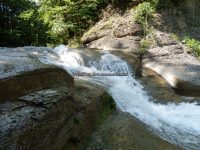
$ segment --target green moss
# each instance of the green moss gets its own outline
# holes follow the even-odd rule
[[[115,109],[116,105],[114,100],[111,96],[106,93],[104,93],[101,97],[101,98],[103,102],[103,106],[104,106],[112,110]]]
[[[103,110],[101,114],[100,121],[101,119],[101,122],[105,120],[106,120],[106,119],[110,113],[114,110],[115,110],[116,106],[114,99],[109,95],[106,93],[104,93],[101,97],[101,101],[103,105]]]
[[[79,125],[80,124],[80,120],[78,118],[74,117],[73,120],[74,118],[74,123],[75,125]]]

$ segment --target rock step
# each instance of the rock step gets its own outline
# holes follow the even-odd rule
[[[0,145],[1,145],[0,149],[4,150],[25,149],[35,150],[36,149],[52,150],[65,149],[70,149],[70,147],[74,146],[79,149],[83,147],[84,143],[88,141],[87,140],[90,135],[94,130],[112,111],[115,107],[113,99],[108,95],[106,94],[104,90],[99,87],[90,84],[84,83],[77,83],[74,90],[64,87],[45,89],[47,90],[39,90],[23,96],[11,101],[4,101],[0,103]]]
[[[45,89],[58,87],[61,86],[72,87],[74,83],[74,79],[64,70],[59,68],[55,68],[51,67],[53,68],[39,68],[32,71],[24,72],[21,73],[13,77],[11,77],[0,79],[0,101],[6,100],[10,100],[24,95],[33,91]]]

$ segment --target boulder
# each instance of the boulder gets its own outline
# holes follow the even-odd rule
[[[92,42],[87,45],[88,48],[94,48],[104,50],[115,50],[132,51],[137,51],[140,47],[140,38],[138,37],[128,36],[120,38],[110,37],[111,36],[106,36],[102,38],[101,38],[98,40]]]
[[[48,150],[71,149],[75,147],[82,150],[90,135],[107,116],[114,110],[115,106],[113,99],[101,88],[97,86],[87,83],[82,83],[78,82],[80,83],[76,83],[75,89],[72,91],[65,87],[53,88],[44,90],[36,91],[18,98],[12,101],[6,101],[0,104],[0,137],[0,141],[1,149],[13,150],[14,149],[28,149],[32,150],[41,149]]]
[[[27,47],[19,48],[21,47],[18,48],[0,48],[0,92],[0,101],[13,99],[33,91],[50,88],[62,86],[72,87],[73,85],[74,80],[72,76],[70,75],[64,70],[55,66],[42,63],[36,56],[43,52],[49,50],[48,48],[41,48]]]

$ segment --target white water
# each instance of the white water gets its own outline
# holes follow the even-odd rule
[[[126,62],[113,55],[109,53],[104,52],[101,57],[100,57],[94,61],[90,60],[85,61],[82,55],[78,51],[72,50],[62,45],[57,47],[50,53],[45,53],[40,59],[44,62],[64,67],[64,68],[74,76],[76,72],[99,73],[108,73],[112,74],[116,72],[128,73],[128,76],[110,76],[80,77],[103,85],[113,97],[116,102],[117,106],[123,111],[129,113],[143,122],[148,126],[150,130],[157,134],[164,139],[168,140],[169,142],[174,143],[180,146],[185,149],[200,150],[200,106],[196,105],[196,103],[184,103],[176,104],[172,103],[164,104],[160,104],[150,101],[150,98],[144,90],[142,85],[132,77],[131,72]]]

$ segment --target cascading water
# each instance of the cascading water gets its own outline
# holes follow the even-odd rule
[[[119,109],[125,112],[129,113],[143,122],[156,134],[172,143],[176,144],[185,149],[200,150],[200,107],[195,103],[183,103],[177,104],[173,103],[163,104],[154,103],[144,90],[142,85],[132,77],[131,72],[127,63],[116,56],[113,55],[108,52],[104,52],[99,55],[95,60],[89,59],[84,59],[84,54],[77,50],[72,50],[62,45],[55,48],[52,52],[44,53],[40,60],[46,63],[52,64],[60,66],[64,68],[70,73],[74,76],[80,75],[83,73],[88,76],[81,77],[79,78],[90,80],[91,82],[95,82],[104,86],[113,97],[114,98]]]

